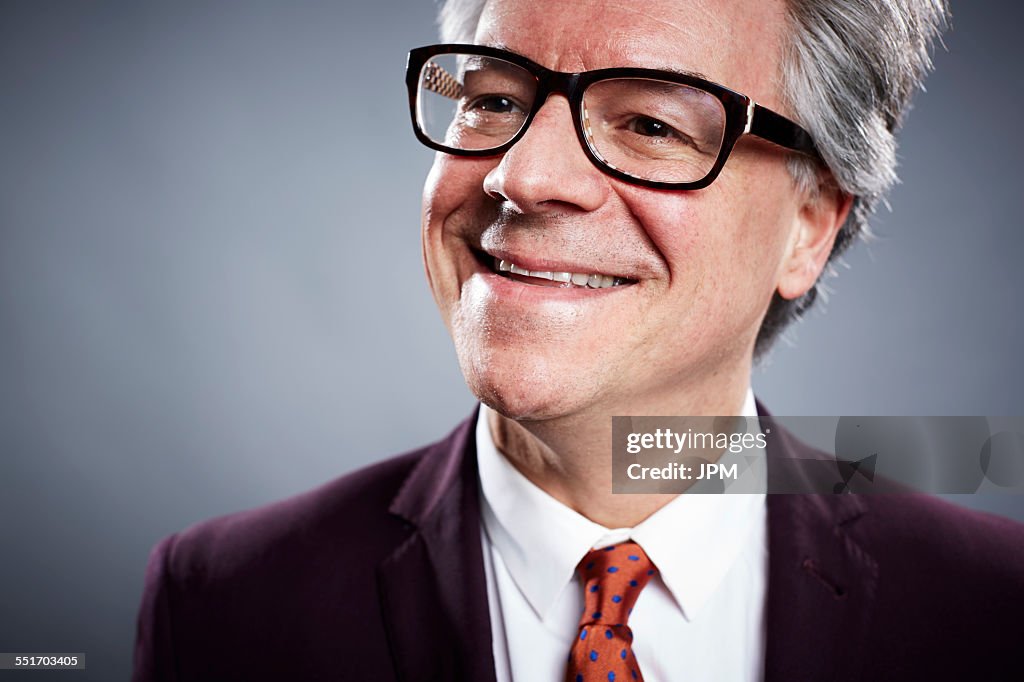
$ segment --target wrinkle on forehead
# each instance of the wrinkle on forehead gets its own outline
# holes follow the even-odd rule
[[[767,105],[779,98],[764,96],[776,90],[781,49],[779,44],[785,25],[785,4],[780,0],[653,0],[641,4],[609,0],[549,0],[542,4],[529,0],[488,0],[477,29],[476,42],[485,44],[506,43],[513,50],[558,71],[580,71],[618,66],[633,66],[709,74],[702,77],[742,91]]]
[[[730,22],[726,21],[723,17],[708,9],[709,3],[698,0],[692,0],[691,4],[699,11],[704,22],[700,29],[704,31],[708,30],[726,34],[730,33]],[[683,30],[683,26],[661,18],[650,12],[644,11],[644,3],[638,2],[636,3],[606,3],[606,6],[626,11],[632,14],[642,16],[652,21],[676,30]]]
[[[602,9],[614,9],[623,10],[626,15],[642,16],[655,23],[661,24],[674,30],[683,30],[682,26],[645,10],[645,4],[637,2],[603,2],[599,0],[574,0],[570,5],[574,14],[583,14],[586,9],[600,5]],[[699,12],[704,22],[703,29],[726,34],[730,32],[730,22],[710,9],[716,7],[717,3],[709,3],[702,0],[691,0],[690,4]],[[483,13],[490,15],[496,21],[523,12],[536,10],[536,5],[530,6],[511,7],[501,0],[487,0]],[[549,7],[557,3],[548,2],[544,4]]]

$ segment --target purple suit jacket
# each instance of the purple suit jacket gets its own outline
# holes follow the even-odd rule
[[[443,441],[347,475],[310,492],[270,506],[205,522],[162,540],[151,553],[139,616],[134,681],[337,680],[416,682],[461,680],[487,682],[495,680],[485,576],[482,560],[475,444],[471,417]],[[1024,680],[1024,526],[1000,517],[964,510],[925,495],[854,496],[772,495],[768,497],[769,566],[765,680]],[[809,448],[783,433],[768,449],[769,462],[787,456],[811,456]],[[729,642],[724,642],[714,656],[731,656]]]

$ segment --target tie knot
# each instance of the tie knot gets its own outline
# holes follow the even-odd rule
[[[580,577],[583,584],[586,605],[579,624],[596,623],[615,625],[625,625],[640,592],[657,570],[639,545],[633,542],[624,542],[588,552],[579,564]]]

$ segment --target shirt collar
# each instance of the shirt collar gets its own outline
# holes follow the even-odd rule
[[[482,522],[488,539],[499,553],[511,577],[539,618],[546,620],[561,593],[572,583],[578,561],[591,549],[631,539],[639,543],[658,568],[663,583],[688,621],[694,619],[749,541],[750,534],[765,523],[765,494],[681,495],[633,528],[610,529],[595,523],[551,497],[521,474],[496,448],[487,421],[488,408],[481,405],[475,433],[482,498]],[[753,393],[748,389],[741,416],[757,417]]]

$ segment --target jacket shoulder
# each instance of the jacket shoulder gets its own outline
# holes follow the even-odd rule
[[[260,565],[307,556],[308,552],[322,553],[340,545],[361,548],[363,554],[380,554],[390,548],[404,535],[405,524],[388,511],[390,504],[411,472],[430,448],[425,447],[368,466],[342,476],[303,493],[267,505],[206,520],[181,531],[165,541],[167,548],[166,565],[170,573],[187,582],[229,578]]]
[[[133,681],[328,679],[341,654],[348,656],[353,679],[392,680],[392,668],[378,601],[376,567],[414,532],[407,523],[388,508],[418,465],[436,444],[360,469],[307,492],[276,503],[199,523],[161,541],[150,555],[138,617]]]
[[[960,580],[973,576],[981,580],[1015,588],[1018,595],[1024,598],[1024,525],[1008,518],[959,506],[934,496],[921,494],[887,494],[861,497],[861,501],[867,512],[857,534],[880,555],[893,557],[917,568],[927,567],[929,573],[945,574]]]

